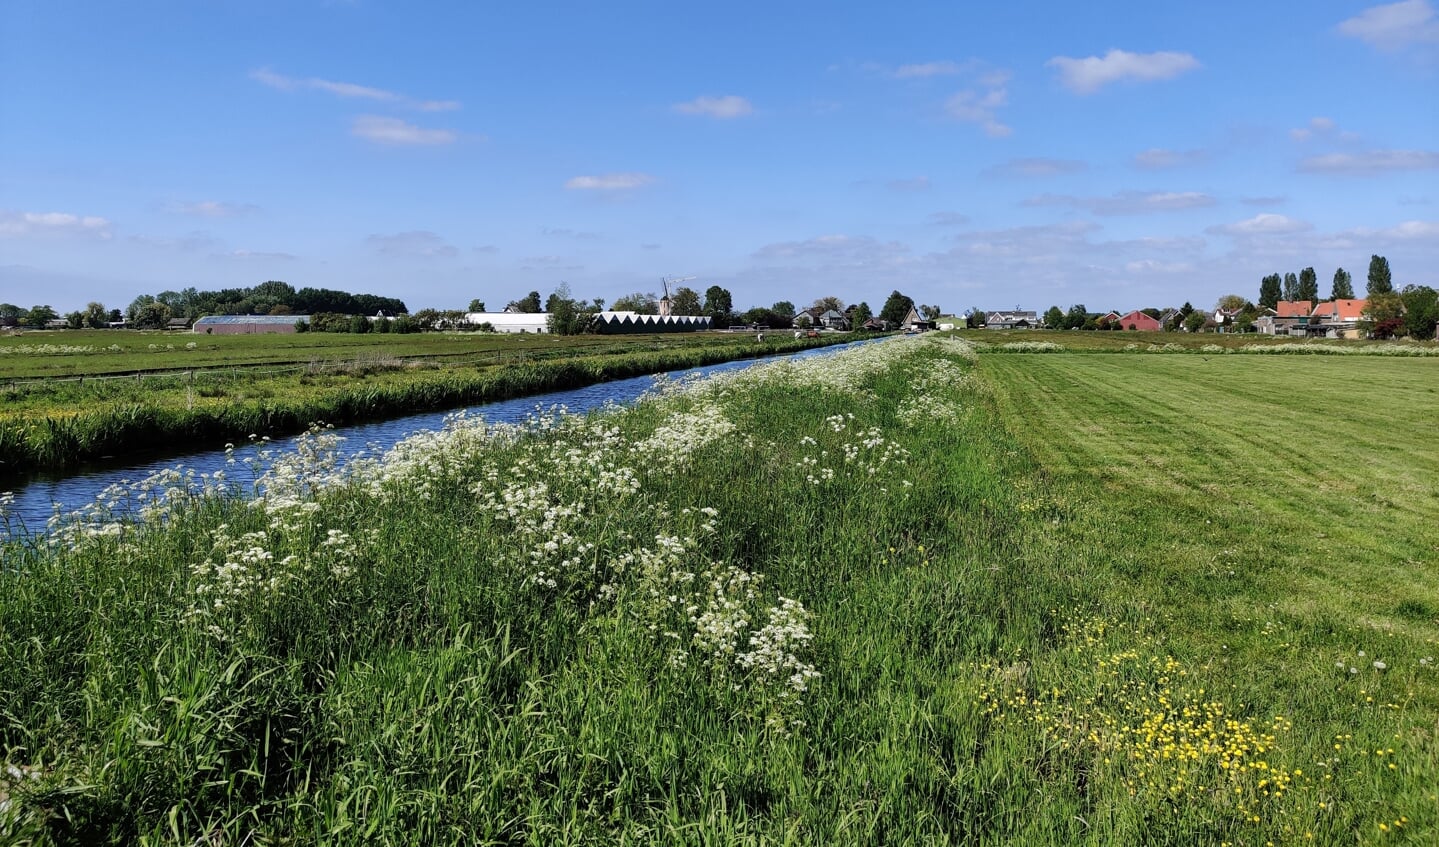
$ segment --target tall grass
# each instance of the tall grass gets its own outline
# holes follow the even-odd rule
[[[259,483],[257,500],[182,495],[175,479],[147,487],[176,493],[143,524],[103,514],[7,545],[0,589],[0,832],[18,840],[184,843],[1211,843],[1425,841],[1435,832],[1435,672],[1422,663],[1433,585],[1419,576],[1402,632],[1292,618],[1279,600],[1281,564],[1247,538],[1235,552],[1218,530],[1174,531],[1232,515],[1213,495],[1170,498],[1161,483],[1137,492],[1060,451],[1073,441],[1106,456],[1105,426],[1068,426],[1057,409],[1032,431],[1023,422],[1049,390],[1086,391],[1118,404],[1122,379],[1059,379],[1076,356],[994,357],[979,373],[966,343],[914,338],[662,389],[639,407],[582,420],[542,414],[521,428],[464,419],[337,473],[330,434],[318,430]],[[1391,514],[1396,534],[1426,540],[1425,507]],[[1209,484],[1184,443],[1153,455],[1185,463],[1178,479]],[[1129,412],[1108,404],[1085,422],[1133,426]],[[1347,573],[1341,562],[1311,584],[1335,592]],[[1382,646],[1386,669],[1347,667]],[[1116,368],[1154,359],[1081,357]],[[1374,557],[1422,550],[1376,545]],[[1027,377],[1034,358],[1058,371]]]

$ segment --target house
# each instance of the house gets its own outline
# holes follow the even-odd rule
[[[1231,332],[1236,331],[1233,329],[1238,318],[1243,312],[1243,308],[1235,308],[1231,309],[1219,308],[1212,314],[1220,332]]]
[[[827,310],[820,315],[817,322],[826,329],[844,331],[850,330],[850,321],[845,315],[835,310]]]
[[[1279,301],[1272,310],[1266,309],[1254,323],[1261,334],[1278,335],[1304,334],[1303,327],[1309,323],[1313,304],[1305,299],[1300,301]]]
[[[862,324],[862,329],[869,331],[888,331],[889,327],[888,322],[876,317],[872,317]]]
[[[1156,331],[1162,330],[1162,325],[1159,320],[1139,310],[1135,310],[1110,320],[1112,326],[1116,321],[1123,330]]]
[[[1119,323],[1122,317],[1120,314],[1112,310],[1098,317],[1098,322],[1111,325],[1115,325]]]
[[[1033,311],[997,311],[988,313],[985,318],[985,327],[989,329],[1025,329],[1038,327],[1040,323],[1037,313]]]
[[[1358,299],[1340,299],[1317,304],[1309,315],[1304,330],[1308,335],[1315,337],[1340,338],[1360,338],[1361,334],[1358,325],[1367,301]]]

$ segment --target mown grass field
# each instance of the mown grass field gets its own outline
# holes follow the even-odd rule
[[[7,544],[0,594],[0,832],[17,841],[187,843],[1430,844],[1439,830],[1439,615],[1434,360],[980,354],[955,339],[900,339],[807,362],[756,369],[589,421],[539,421],[523,434],[466,426],[415,441],[345,480],[331,477],[323,437],[267,480],[255,505],[202,498],[165,509],[144,527],[102,517],[43,542]],[[1341,384],[1350,392],[1340,404],[1314,389]]]

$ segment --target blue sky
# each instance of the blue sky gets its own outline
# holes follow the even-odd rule
[[[1095,310],[1212,303],[1226,292],[1256,297],[1261,276],[1315,266],[1325,295],[1336,266],[1350,270],[1361,293],[1371,253],[1388,257],[1397,283],[1439,285],[1439,9],[1434,2],[988,3],[632,3],[166,2],[6,1],[0,8],[0,301],[74,309],[93,299],[122,308],[138,293],[251,285],[268,279],[401,297],[413,308],[461,308],[477,297],[493,307],[563,281],[585,299],[657,290],[662,274],[728,287],[738,308],[833,295],[879,307],[893,288],[948,310],[1086,305]]]

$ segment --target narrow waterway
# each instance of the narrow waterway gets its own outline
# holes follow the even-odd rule
[[[17,481],[10,489],[14,501],[2,507],[11,534],[41,531],[56,512],[67,514],[93,502],[99,494],[114,485],[124,486],[166,469],[179,467],[198,476],[232,471],[226,452],[221,444],[215,449],[148,460],[98,464],[62,474],[38,474]],[[611,403],[628,404],[655,386],[655,374],[464,408],[466,414],[481,415],[490,422],[520,423],[538,407],[562,406],[572,413],[585,413]],[[384,420],[380,422],[336,428],[335,432],[345,437],[342,450],[345,455],[375,454],[418,432],[441,429],[447,416],[461,410],[452,409]],[[677,378],[736,370],[775,360],[822,356],[880,339],[813,349],[778,357],[734,361],[698,368],[666,372],[662,377]],[[264,445],[273,454],[284,454],[293,443],[295,437],[285,437]],[[238,451],[253,466],[256,449]]]

